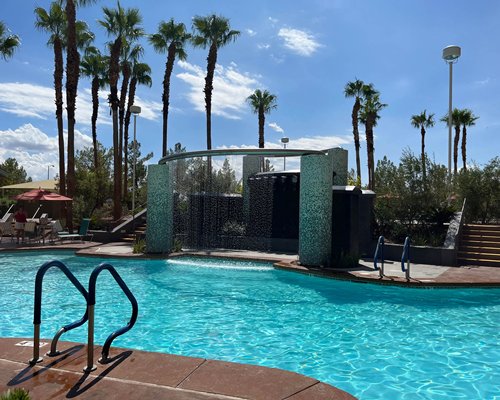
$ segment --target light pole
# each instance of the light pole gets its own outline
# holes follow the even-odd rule
[[[134,116],[134,120],[133,151],[133,166],[132,199],[132,214],[133,224],[135,228],[135,196],[136,174],[136,163],[137,159],[136,132],[136,120],[137,116],[141,111],[141,107],[134,105],[130,106],[130,111]]]
[[[286,150],[286,145],[289,141],[289,138],[287,137],[282,137],[281,139],[281,143],[283,143],[284,150],[285,148]],[[286,156],[284,156],[284,172],[286,169]]]
[[[48,165],[47,168],[47,180],[51,179],[50,178],[49,174],[50,172],[50,168],[52,167],[56,167],[53,165]]]
[[[453,70],[452,66],[458,59],[461,55],[461,47],[454,45],[450,45],[443,49],[442,57],[445,62],[449,64],[449,97],[448,120],[448,179],[451,183],[451,153],[452,131],[452,74]]]

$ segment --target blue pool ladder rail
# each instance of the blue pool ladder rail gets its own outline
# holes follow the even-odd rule
[[[88,292],[71,272],[62,262],[55,260],[44,263],[37,272],[35,280],[34,311],[34,318],[33,322],[34,326],[34,338],[33,357],[29,362],[32,366],[44,359],[39,357],[40,337],[41,311],[42,295],[42,285],[45,274],[50,268],[54,267],[59,268],[82,295],[85,299],[85,302],[88,303]],[[85,313],[81,319],[60,328],[54,337],[51,344],[51,349],[47,356],[54,356],[60,354],[57,350],[57,343],[61,335],[66,332],[82,325],[88,320],[88,310],[87,307]]]
[[[375,270],[379,270],[379,277],[382,278],[384,277],[384,251],[385,241],[384,236],[380,236],[378,240],[376,250],[374,256],[374,268]],[[377,262],[380,258],[381,264],[380,268],[378,267]]]
[[[404,242],[403,251],[401,259],[401,264],[402,272],[405,272],[405,276],[407,281],[411,280],[410,279],[410,243],[411,245],[410,237],[406,237]],[[407,263],[407,265],[405,268],[405,263]]]
[[[116,270],[111,264],[103,263],[95,268],[91,274],[89,281],[88,313],[89,317],[88,332],[87,355],[87,365],[84,369],[84,372],[90,372],[96,369],[96,367],[93,363],[94,335],[94,309],[96,301],[96,285],[97,279],[100,273],[105,270],[109,271],[129,300],[132,306],[132,314],[129,322],[123,327],[110,334],[104,343],[99,361],[100,363],[104,363],[108,362],[109,349],[114,339],[130,330],[134,325],[137,319],[138,311],[138,304],[136,299],[130,290]]]
[[[54,356],[60,354],[57,350],[57,343],[61,335],[66,332],[82,325],[88,321],[87,365],[84,369],[84,372],[89,372],[97,368],[93,364],[94,336],[94,315],[96,287],[97,276],[104,270],[108,270],[132,304],[132,315],[128,324],[109,335],[104,344],[99,362],[104,363],[108,362],[109,349],[114,339],[130,330],[134,325],[137,319],[138,311],[138,304],[136,299],[130,290],[116,270],[111,264],[104,263],[95,268],[91,274],[89,280],[89,290],[87,291],[79,281],[61,261],[55,260],[45,263],[38,269],[35,281],[34,310],[34,318],[33,322],[34,326],[33,357],[29,362],[30,365],[35,365],[43,360],[39,355],[40,343],[41,307],[42,303],[42,285],[45,274],[50,268],[55,267],[59,268],[82,295],[85,299],[86,309],[84,316],[79,320],[64,326],[57,332],[52,341],[51,346],[51,350],[45,355]]]

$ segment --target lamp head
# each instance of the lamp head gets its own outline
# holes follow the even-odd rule
[[[447,62],[453,62],[458,59],[461,55],[461,49],[459,46],[453,45],[449,45],[451,46],[448,46],[443,49],[442,58]]]
[[[289,138],[287,137],[282,137],[281,140],[282,143],[285,144],[289,142]]]
[[[130,106],[130,111],[131,113],[136,115],[141,113],[141,107],[139,106],[134,105]]]

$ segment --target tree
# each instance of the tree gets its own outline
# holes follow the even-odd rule
[[[355,81],[347,83],[344,88],[344,94],[346,98],[351,97],[355,97],[355,102],[352,111],[352,119],[353,133],[356,156],[356,170],[358,183],[361,184],[361,173],[360,152],[359,125],[358,119],[361,106],[361,101],[367,96],[374,93],[373,84],[366,84],[362,81],[357,79]]]
[[[207,143],[207,149],[211,150],[212,146],[211,123],[212,96],[214,72],[216,66],[218,49],[230,43],[235,41],[241,32],[235,30],[231,30],[230,24],[228,19],[221,16],[210,15],[205,17],[197,16],[193,17],[193,28],[195,34],[192,38],[192,42],[195,47],[200,47],[204,49],[209,48],[207,60],[207,74],[205,78],[205,84],[204,91],[205,95],[206,117]]]
[[[74,146],[75,116],[77,91],[79,76],[79,70],[80,56],[78,52],[77,26],[76,13],[76,5],[82,6],[93,3],[95,0],[65,0],[65,12],[67,24],[66,39],[67,51],[66,74],[66,91],[67,113],[68,122],[67,127],[68,132],[67,155],[67,171],[66,180],[67,188],[66,192],[69,197],[73,197],[75,192],[75,150]],[[67,208],[68,214],[67,219],[68,223],[68,227],[71,233],[73,227],[72,222],[72,206],[70,201]]]
[[[458,166],[457,168],[458,160],[458,146],[460,139],[460,132],[462,116],[463,111],[458,109],[459,108],[454,108],[452,112],[452,119],[451,123],[455,130],[454,142],[453,151],[454,174],[457,174]],[[449,124],[448,113],[440,119],[441,121],[446,123],[447,127]]]
[[[167,133],[169,105],[170,81],[176,56],[181,60],[188,58],[184,48],[186,42],[191,38],[190,34],[186,32],[186,26],[182,23],[176,23],[172,18],[168,23],[163,21],[159,24],[157,33],[150,35],[149,40],[156,52],[161,53],[167,53],[167,57],[163,83],[163,91],[162,98],[163,106],[162,157],[167,156]]]
[[[19,165],[18,161],[14,158],[8,158],[2,163],[0,163],[0,168],[5,174],[6,176],[0,175],[0,181],[2,186],[7,185],[16,184],[26,182],[31,182],[32,178],[27,176],[27,173],[22,165]]]
[[[130,108],[134,103],[137,84],[145,85],[149,87],[152,87],[151,70],[148,64],[142,63],[135,61],[133,65],[128,92],[128,102],[125,116],[124,137],[124,176],[128,177],[128,167],[129,163],[128,158],[129,128],[131,113]],[[124,194],[128,193],[128,186],[127,179],[124,180]]]
[[[258,88],[254,93],[247,98],[247,100],[251,107],[254,113],[258,114],[259,137],[258,142],[259,148],[264,148],[264,142],[265,144],[264,136],[265,118],[265,114],[269,114],[273,110],[277,108],[277,97],[266,90],[262,91]]]
[[[411,125],[416,128],[420,128],[421,134],[421,156],[423,176],[425,182],[426,174],[425,151],[425,139],[426,129],[433,127],[435,123],[434,118],[434,114],[427,115],[425,110],[419,114],[413,115],[411,118]]]
[[[40,7],[35,8],[36,21],[35,22],[35,27],[50,34],[48,45],[53,47],[54,55],[54,82],[55,94],[56,116],[58,135],[59,157],[59,192],[64,195],[66,191],[65,155],[64,136],[63,113],[63,73],[64,65],[63,58],[64,36],[66,28],[66,16],[59,1],[52,2],[48,13],[44,8]]]
[[[144,34],[141,26],[142,18],[137,8],[123,9],[118,2],[117,9],[112,9],[107,7],[103,7],[104,19],[98,21],[105,29],[109,36],[114,36],[114,40],[111,45],[109,64],[109,81],[110,89],[109,102],[112,114],[113,132],[114,166],[113,216],[115,220],[119,219],[122,213],[121,204],[121,186],[122,173],[119,149],[119,140],[118,109],[120,100],[118,96],[118,82],[120,70],[120,57],[122,45],[125,41],[132,42]]]
[[[368,189],[375,190],[375,176],[374,172],[375,168],[374,163],[374,138],[373,129],[377,124],[377,122],[380,117],[379,112],[388,105],[380,102],[380,96],[379,92],[375,91],[366,96],[365,96],[360,112],[360,119],[365,126],[365,130],[367,146],[368,176],[369,179],[368,184]]]
[[[475,116],[472,111],[473,110],[468,109],[464,109],[461,113],[462,135],[462,144],[461,148],[462,152],[463,170],[467,170],[466,159],[466,151],[467,131],[467,127],[474,126],[476,121],[479,117]]]
[[[0,20],[0,53],[4,60],[12,57],[14,52],[20,44],[20,40],[18,36],[11,34],[7,34],[8,29],[4,23]]]

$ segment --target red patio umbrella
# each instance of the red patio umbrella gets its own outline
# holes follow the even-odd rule
[[[72,201],[72,199],[68,197],[56,193],[41,189],[36,189],[20,194],[14,197],[15,200],[32,201]]]

